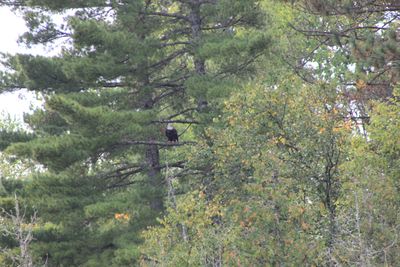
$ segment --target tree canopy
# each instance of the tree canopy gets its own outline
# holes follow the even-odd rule
[[[5,121],[0,124],[1,171],[0,195],[1,245],[0,266],[373,266],[394,266],[399,260],[399,186],[400,116],[398,74],[399,41],[398,37],[399,7],[396,1],[327,1],[223,0],[53,1],[41,0],[19,1],[9,0],[0,3],[22,13],[29,30],[19,38],[27,46],[63,44],[58,55],[4,54],[3,65],[8,68],[0,74],[0,89],[9,91],[24,88],[42,94],[44,105],[24,116],[24,128]],[[174,125],[179,135],[179,142],[169,142],[164,132],[167,124]]]

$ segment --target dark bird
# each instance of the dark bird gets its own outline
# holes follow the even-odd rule
[[[165,134],[167,137],[169,142],[178,142],[178,136],[177,131],[171,124],[167,124],[167,126],[165,130]]]

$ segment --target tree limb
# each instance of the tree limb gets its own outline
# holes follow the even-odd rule
[[[174,123],[191,124],[199,124],[199,122],[198,121],[188,120],[175,120],[165,119],[163,120],[153,120],[150,122],[155,123]]]
[[[151,16],[158,16],[165,17],[176,18],[174,19],[189,21],[189,18],[178,13],[174,13],[160,12],[141,12],[141,14]]]
[[[126,140],[121,142],[120,141],[119,145],[152,145],[167,146],[165,147],[172,146],[177,146],[190,145],[194,145],[198,143],[193,141],[174,142],[168,143],[168,142],[150,141],[136,141]]]

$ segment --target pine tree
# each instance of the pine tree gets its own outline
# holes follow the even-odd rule
[[[352,112],[360,114],[357,119],[363,119],[366,124],[369,118],[367,111],[369,105],[368,100],[386,99],[392,96],[395,85],[399,83],[400,74],[397,61],[400,59],[398,21],[400,8],[397,1],[393,0],[383,1],[356,1],[344,0],[340,1],[324,0],[298,0],[292,2],[293,6],[301,10],[297,19],[293,21],[292,26],[295,30],[317,41],[310,48],[311,53],[305,53],[301,57],[304,62],[315,62],[322,58],[326,61],[323,72],[332,70],[333,65],[335,70],[333,74],[340,80],[343,86],[342,90],[354,104],[357,108]],[[302,68],[307,64],[297,64],[297,72],[303,72]],[[335,52],[328,56],[325,52],[329,50]]]
[[[121,266],[133,264],[140,254],[135,244],[141,241],[138,234],[141,229],[155,223],[155,218],[164,211],[164,181],[161,172],[167,165],[159,158],[169,147],[189,144],[185,140],[175,144],[165,142],[163,131],[165,123],[188,125],[199,124],[197,135],[217,115],[221,101],[237,84],[251,73],[252,63],[263,53],[270,40],[260,31],[263,20],[257,1],[198,0],[118,1],[57,1],[36,0],[32,1],[8,1],[3,3],[23,11],[29,30],[21,39],[29,45],[48,44],[58,39],[66,39],[71,45],[63,48],[59,55],[52,57],[25,55],[8,56],[7,64],[14,72],[2,75],[2,88],[26,88],[44,93],[46,97],[44,109],[24,118],[36,135],[33,140],[13,144],[5,150],[10,154],[30,158],[43,165],[47,173],[37,175],[26,189],[32,202],[36,204],[47,228],[39,233],[35,256],[47,258],[52,264],[98,266],[98,264]],[[54,13],[66,16],[64,24],[59,27],[51,20]],[[182,168],[186,160],[168,161],[168,166]]]

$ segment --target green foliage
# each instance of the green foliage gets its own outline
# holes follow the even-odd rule
[[[278,88],[251,84],[247,86],[225,103],[224,115],[218,119],[215,127],[206,129],[206,137],[213,141],[213,147],[200,146],[190,164],[202,166],[204,162],[213,162],[213,168],[204,174],[202,185],[194,185],[198,189],[177,199],[176,208],[169,210],[168,216],[162,221],[162,227],[152,229],[145,234],[146,242],[143,249],[147,256],[142,263],[146,267],[149,262],[164,263],[169,266],[184,265],[206,266],[219,263],[223,265],[242,264],[246,266],[259,265],[294,264],[323,264],[327,258],[322,256],[329,245],[331,227],[330,214],[335,214],[341,181],[338,173],[329,168],[337,168],[345,155],[340,155],[340,160],[330,167],[331,160],[340,153],[344,144],[342,137],[348,130],[342,120],[343,112],[335,107],[336,97],[323,86],[319,93],[315,93],[317,88],[301,88],[301,82],[293,76],[287,76],[280,81]],[[186,229],[188,238],[184,238],[182,227]],[[332,199],[325,199],[326,194],[330,194]],[[327,188],[327,180],[333,188]]]
[[[42,56],[18,55],[10,59],[9,63],[11,68],[19,70],[11,75],[13,81],[17,81],[19,86],[23,88],[27,88],[33,90],[54,91],[62,90],[75,91],[79,91],[80,87],[79,82],[71,79],[63,72],[60,58],[54,58],[51,60]],[[2,83],[4,87],[13,86],[6,83]]]
[[[32,135],[24,132],[14,132],[0,131],[0,150],[3,150],[8,147],[11,143],[20,142],[26,142],[32,139],[33,137]]]
[[[398,230],[399,199],[398,194],[398,176],[399,172],[398,163],[399,157],[396,148],[392,149],[396,144],[399,134],[398,120],[399,104],[397,98],[391,98],[388,103],[380,103],[376,102],[371,113],[371,124],[367,126],[368,140],[354,137],[350,148],[350,161],[343,166],[345,173],[348,178],[343,187],[345,191],[342,209],[343,215],[342,222],[345,228],[341,237],[343,243],[338,252],[346,264],[356,261],[366,264],[374,265],[391,264],[399,260],[396,252],[400,246],[397,240]],[[356,234],[350,236],[345,233],[352,232]],[[348,247],[357,248],[349,251]]]
[[[47,43],[66,36],[72,45],[57,56],[5,55],[5,63],[11,71],[0,75],[3,88],[25,87],[45,94],[45,106],[24,117],[30,131],[4,124],[0,132],[1,163],[0,206],[7,211],[12,210],[12,197],[15,192],[22,198],[28,214],[38,210],[39,220],[32,226],[34,241],[29,248],[37,264],[47,261],[48,266],[392,266],[399,262],[399,163],[400,107],[398,102],[396,27],[382,8],[392,2],[376,1],[375,7],[361,1],[291,1],[233,1],[69,1],[5,1],[24,12],[30,31],[20,38],[28,44]],[[173,123],[180,135],[178,143],[166,143],[163,131],[167,123]],[[17,239],[2,235],[0,245],[7,246],[13,255],[19,255]],[[53,12],[66,15],[64,25],[58,26],[50,20]],[[368,25],[376,26],[387,20],[389,27],[374,32]],[[10,258],[0,256],[0,265],[11,265]],[[12,229],[11,220],[6,220],[6,229]],[[373,8],[372,13],[358,7]]]
[[[162,171],[170,165],[178,170],[183,169],[186,157],[185,149],[171,148],[162,135],[167,121],[188,121],[187,126],[176,126],[180,133],[187,132],[179,140],[195,139],[220,111],[222,101],[238,87],[238,81],[254,70],[254,62],[270,44],[270,38],[263,31],[263,12],[258,9],[258,1],[238,1],[233,4],[229,1],[208,2],[188,1],[138,1],[128,2],[80,1],[72,3],[36,0],[6,3],[23,11],[29,30],[20,40],[28,44],[49,44],[54,40],[66,37],[71,46],[63,49],[59,55],[52,57],[25,55],[7,55],[4,61],[11,71],[1,75],[2,87],[25,87],[45,94],[45,106],[24,117],[33,133],[31,138],[7,138],[5,145],[7,155],[31,161],[41,167],[39,173],[32,173],[32,180],[22,188],[27,201],[38,209],[41,221],[35,232],[36,240],[32,248],[37,259],[48,259],[49,265],[82,266],[131,266],[136,264],[141,255],[139,245],[144,239],[139,235],[142,230],[157,223],[156,217],[165,211],[163,202],[166,189]],[[52,13],[66,16],[62,26],[52,21]],[[193,122],[205,124],[195,129],[189,129]],[[210,103],[205,107],[200,109],[200,103]]]
[[[223,115],[216,120],[214,126],[206,129],[204,143],[193,150],[189,165],[198,167],[202,172],[189,180],[202,180],[201,184],[191,183],[195,189],[179,197],[159,226],[146,231],[141,266],[158,266],[164,264],[168,266],[191,265],[197,266],[230,265],[256,266],[261,265],[326,265],[336,261],[347,266],[356,263],[373,265],[388,264],[398,261],[395,255],[398,244],[396,237],[398,233],[398,200],[395,180],[385,176],[385,172],[398,174],[396,166],[388,164],[382,155],[398,157],[396,148],[382,152],[396,145],[399,127],[396,123],[399,112],[395,98],[388,103],[377,104],[368,131],[372,140],[368,141],[353,133],[360,127],[346,117],[347,107],[342,104],[344,98],[326,83],[322,82],[315,86],[305,86],[294,76],[280,74],[279,82],[270,86],[250,84],[226,101]],[[183,180],[176,185],[176,190],[184,187]],[[213,168],[208,170],[206,162],[213,162]],[[212,147],[205,145],[208,140],[212,140]]]

